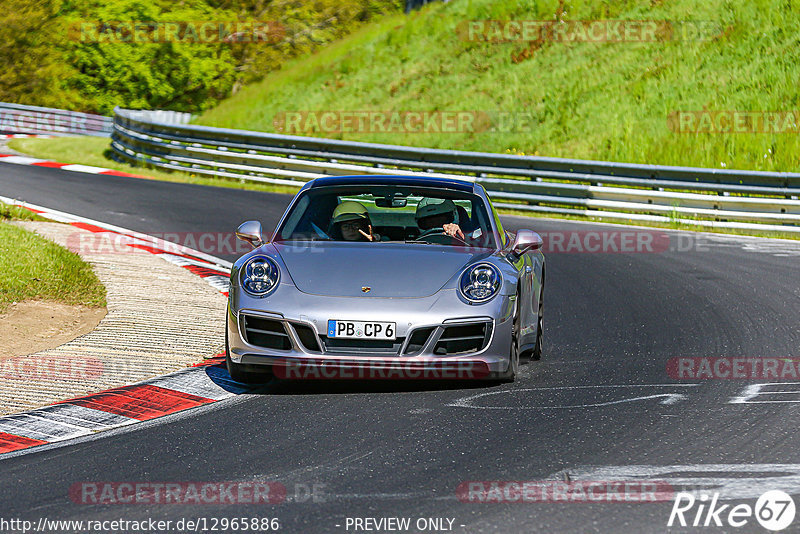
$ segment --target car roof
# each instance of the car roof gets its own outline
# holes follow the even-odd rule
[[[317,178],[310,182],[309,188],[329,186],[350,185],[399,185],[417,187],[432,187],[472,192],[474,188],[474,183],[464,180],[439,178],[397,175],[356,175],[352,176],[336,176]]]

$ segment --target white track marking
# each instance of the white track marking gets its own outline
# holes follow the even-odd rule
[[[109,169],[97,167],[78,164],[68,164],[59,168],[62,170],[78,172],[94,174],[99,174],[100,172],[104,172],[109,171]]]
[[[779,489],[791,494],[800,494],[800,464],[688,464],[684,465],[667,465],[583,466],[570,468],[551,474],[547,479],[554,480],[563,480],[566,473],[573,482],[585,480],[632,481],[642,480],[655,481],[662,481],[670,484],[675,492],[682,491],[696,495],[718,492],[721,500],[746,499],[757,498],[767,491]]]
[[[764,383],[752,384],[745,387],[740,396],[733,397],[727,402],[730,404],[762,404],[785,403],[800,403],[800,383],[794,382],[788,383]],[[767,400],[751,400],[755,398],[762,398],[771,395],[792,395],[796,398],[787,400],[783,399]],[[772,386],[782,386],[780,391],[764,389]],[[783,386],[792,386],[796,389],[788,389]]]
[[[221,400],[235,395],[227,391],[215,383],[206,375],[204,366],[182,370],[172,374],[150,380],[147,384],[215,400]]]
[[[59,421],[94,430],[109,428],[135,423],[137,420],[120,415],[71,404],[56,404],[28,412],[29,414],[55,421]]]
[[[696,387],[700,384],[629,384],[625,385],[598,385],[528,388],[486,392],[464,397],[446,405],[452,407],[486,410],[560,409],[585,408],[599,407],[658,398],[664,398],[659,404],[670,405],[688,399],[686,395],[678,393],[661,393],[602,402],[585,404],[549,406],[545,405],[517,406],[480,406],[473,404],[475,400],[486,397],[518,393],[584,389],[638,388],[669,387]]]
[[[53,420],[48,420],[33,416],[29,414],[20,414],[3,417],[0,421],[0,432],[35,439],[51,442],[74,437],[91,433],[91,430]]]
[[[40,159],[23,156],[8,156],[0,158],[0,162],[10,163],[15,164],[30,165],[36,163],[40,163],[48,161],[46,160]]]

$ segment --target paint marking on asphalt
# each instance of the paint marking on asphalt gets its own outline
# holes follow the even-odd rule
[[[460,398],[446,405],[452,407],[485,410],[515,410],[594,408],[610,406],[626,403],[656,399],[662,399],[659,404],[666,405],[671,405],[688,399],[687,395],[675,392],[654,393],[645,395],[627,396],[619,399],[605,400],[592,403],[561,405],[556,404],[552,405],[540,404],[514,406],[505,404],[496,406],[477,405],[473,402],[481,398],[502,396],[507,397],[512,394],[520,393],[543,392],[566,391],[582,389],[611,390],[616,389],[626,389],[679,388],[696,387],[700,384],[626,384],[622,385],[598,385],[528,388],[484,392]]]
[[[159,417],[212,402],[215,400],[147,384],[141,384],[113,389],[83,398],[65,401],[67,403],[113,413],[142,421]]]
[[[656,480],[667,482],[675,491],[682,491],[699,496],[704,493],[719,493],[720,500],[752,499],[757,498],[767,491],[778,489],[794,495],[800,494],[800,464],[681,464],[673,465],[574,466],[547,476],[547,480],[562,480],[567,473],[572,481],[613,480],[625,481]]]
[[[800,403],[800,384],[793,382],[782,382],[780,383],[759,383],[746,386],[739,396],[733,397],[729,400],[728,404],[775,404],[792,403],[796,404]],[[779,390],[772,389],[772,387],[779,387]]]
[[[236,392],[240,392],[241,388],[237,388],[234,392],[230,391],[221,385],[210,379],[207,372],[198,373],[193,368],[180,371],[171,375],[166,376],[153,379],[150,383],[151,385],[200,397],[217,401],[233,396]]]
[[[48,443],[46,441],[27,438],[15,435],[7,434],[0,431],[0,454],[24,449]]]
[[[65,164],[49,161],[45,161],[43,162],[34,163],[31,165],[50,168],[60,168],[64,167]]]
[[[67,423],[92,430],[104,429],[138,422],[134,419],[107,412],[70,404],[57,404],[27,412],[30,414],[45,419],[54,421]]]
[[[6,155],[2,155],[2,159],[0,161],[7,163],[27,165],[32,165],[47,162],[47,160],[45,160],[23,156]]]
[[[79,164],[68,164],[61,167],[62,170],[78,172],[84,173],[97,174],[101,172],[109,170],[109,169],[92,166],[83,165]]]
[[[29,438],[40,439],[49,442],[59,441],[91,433],[91,430],[71,424],[60,421],[43,418],[30,413],[7,415],[0,424],[0,431],[11,433]]]
[[[0,454],[65,440],[153,419],[222,400],[237,395],[253,392],[255,388],[233,381],[219,358],[214,358],[207,364],[201,364],[137,384],[113,389],[74,399],[24,413],[0,417]]]
[[[97,174],[113,176],[125,177],[138,178],[148,178],[143,176],[124,172],[115,170],[105,170]]]

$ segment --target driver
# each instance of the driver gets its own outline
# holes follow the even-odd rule
[[[417,206],[415,216],[417,225],[423,233],[430,230],[441,228],[444,233],[451,237],[458,237],[463,240],[466,238],[458,223],[458,217],[456,207],[453,201],[448,199],[441,199],[426,197],[421,200]]]
[[[370,218],[366,207],[360,203],[355,201],[344,201],[337,206],[333,211],[331,223],[334,235],[339,234],[344,241],[380,241],[381,239],[377,233],[373,232]]]

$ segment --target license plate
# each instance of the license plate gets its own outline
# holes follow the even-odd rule
[[[368,322],[354,321],[328,320],[328,338],[362,339],[396,340],[396,323],[392,322]]]

